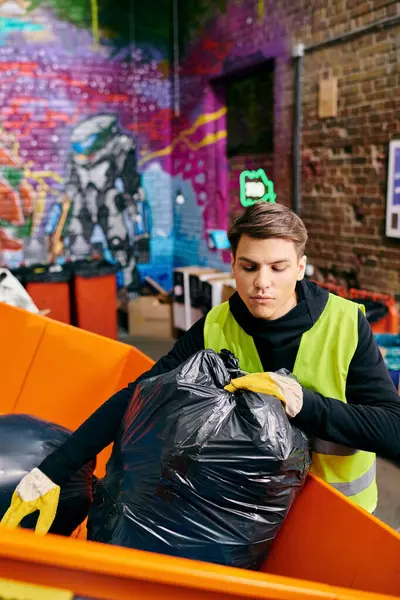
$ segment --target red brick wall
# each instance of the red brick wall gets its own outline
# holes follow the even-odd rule
[[[361,286],[369,289],[396,292],[400,292],[400,243],[384,238],[385,220],[388,142],[392,139],[400,136],[399,108],[400,72],[398,64],[398,43],[400,27],[361,36],[356,39],[305,56],[304,63],[303,181],[302,214],[310,234],[309,254],[313,263],[322,267],[337,267],[345,271],[357,270]],[[338,114],[336,118],[319,119],[317,115],[317,81],[329,72],[338,78]],[[354,15],[353,25],[358,27],[394,13],[399,3],[379,2],[355,2],[347,2],[350,17]],[[325,9],[326,24],[333,28],[327,34],[333,35],[348,28],[341,13],[334,14]],[[328,35],[318,27],[313,37],[322,40]],[[369,11],[370,5],[382,6],[381,10]],[[336,1],[335,6],[344,4]]]
[[[374,291],[400,292],[400,242],[384,238],[388,144],[391,139],[400,137],[399,100],[400,83],[399,50],[400,25],[378,32],[364,34],[351,41],[345,41],[305,55],[304,60],[302,150],[302,214],[310,233],[308,252],[310,262],[324,270],[337,270],[349,274],[356,272],[362,286]],[[211,48],[213,44],[223,56],[210,61],[210,77],[240,68],[253,57],[275,58],[275,113],[274,150],[272,170],[278,201],[292,205],[292,133],[294,90],[294,75],[291,54],[295,43],[314,44],[381,19],[400,15],[400,3],[387,0],[316,0],[310,4],[300,0],[265,0],[263,13],[257,11],[261,5],[257,0],[232,1],[225,15],[215,16],[204,30],[198,32],[195,41],[204,44],[198,48]],[[338,78],[338,114],[336,118],[319,119],[317,109],[319,80],[330,74]],[[190,58],[191,74],[200,74],[189,87],[192,97],[200,98],[207,84],[205,55],[198,50]],[[229,194],[232,206],[230,212],[237,209],[237,176],[247,159],[242,156],[239,162],[229,161]],[[221,161],[209,164],[209,169],[220,169]]]

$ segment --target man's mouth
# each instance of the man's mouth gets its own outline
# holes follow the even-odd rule
[[[265,296],[254,296],[250,298],[253,300],[255,300],[261,302],[265,302],[269,301],[274,300],[274,298]]]

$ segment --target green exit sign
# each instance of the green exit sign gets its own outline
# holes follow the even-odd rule
[[[274,203],[276,198],[273,182],[269,180],[264,170],[262,168],[257,170],[246,170],[241,173],[239,178],[240,188],[240,201],[243,207],[247,207],[257,202],[269,202]]]

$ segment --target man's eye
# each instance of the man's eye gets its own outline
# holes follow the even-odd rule
[[[243,270],[247,272],[255,271],[256,267],[252,266],[250,267],[242,266]]]
[[[284,267],[279,268],[277,267],[273,267],[273,270],[276,272],[281,272],[285,271],[287,267],[286,266]]]

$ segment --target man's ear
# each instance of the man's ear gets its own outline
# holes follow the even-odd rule
[[[231,266],[232,270],[233,270],[235,263],[235,257],[233,253],[231,253]]]
[[[298,261],[298,271],[297,280],[300,281],[304,279],[306,266],[307,262],[307,258],[306,255],[302,255],[304,256]]]

